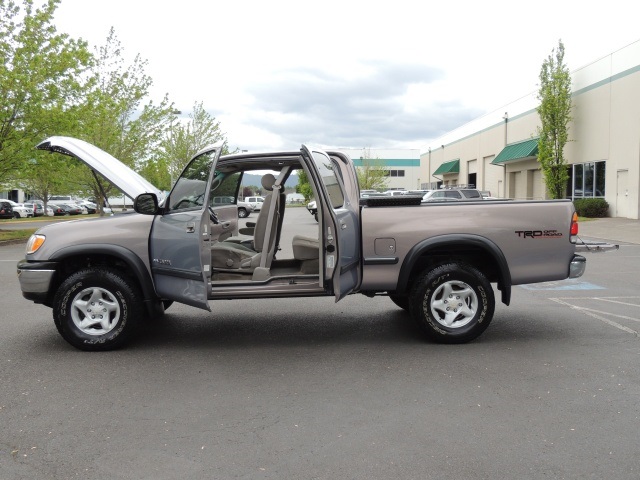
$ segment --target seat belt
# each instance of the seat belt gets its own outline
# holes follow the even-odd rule
[[[274,256],[276,247],[274,238],[273,244],[271,244],[272,233],[277,236],[277,225],[279,222],[279,206],[281,197],[280,192],[281,188],[281,184],[291,167],[287,166],[282,169],[277,179],[272,188],[273,193],[267,220],[267,226],[263,240],[262,253],[259,268],[266,268],[268,264],[270,266]],[[275,228],[274,232],[274,221],[276,221]]]

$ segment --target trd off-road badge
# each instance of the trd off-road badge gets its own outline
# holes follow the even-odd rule
[[[564,235],[556,230],[519,230],[515,231],[516,235],[520,238],[530,238],[534,239],[541,238],[558,238]]]

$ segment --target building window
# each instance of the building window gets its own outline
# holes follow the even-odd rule
[[[605,197],[605,185],[606,161],[600,161],[598,162],[591,162],[579,164],[574,164],[569,167],[569,179],[567,196],[572,199],[579,198],[584,198]]]
[[[386,176],[395,177],[404,177],[405,175],[405,170],[386,170]]]

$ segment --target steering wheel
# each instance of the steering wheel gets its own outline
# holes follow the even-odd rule
[[[216,213],[215,212],[212,207],[208,207],[209,212],[211,221],[215,224],[219,224],[219,220]]]

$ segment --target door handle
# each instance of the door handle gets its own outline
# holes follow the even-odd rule
[[[195,222],[188,222],[186,225],[186,232],[189,233],[194,233],[195,231]]]
[[[231,222],[225,222],[221,224],[222,229],[226,229],[230,228],[231,224]]]

